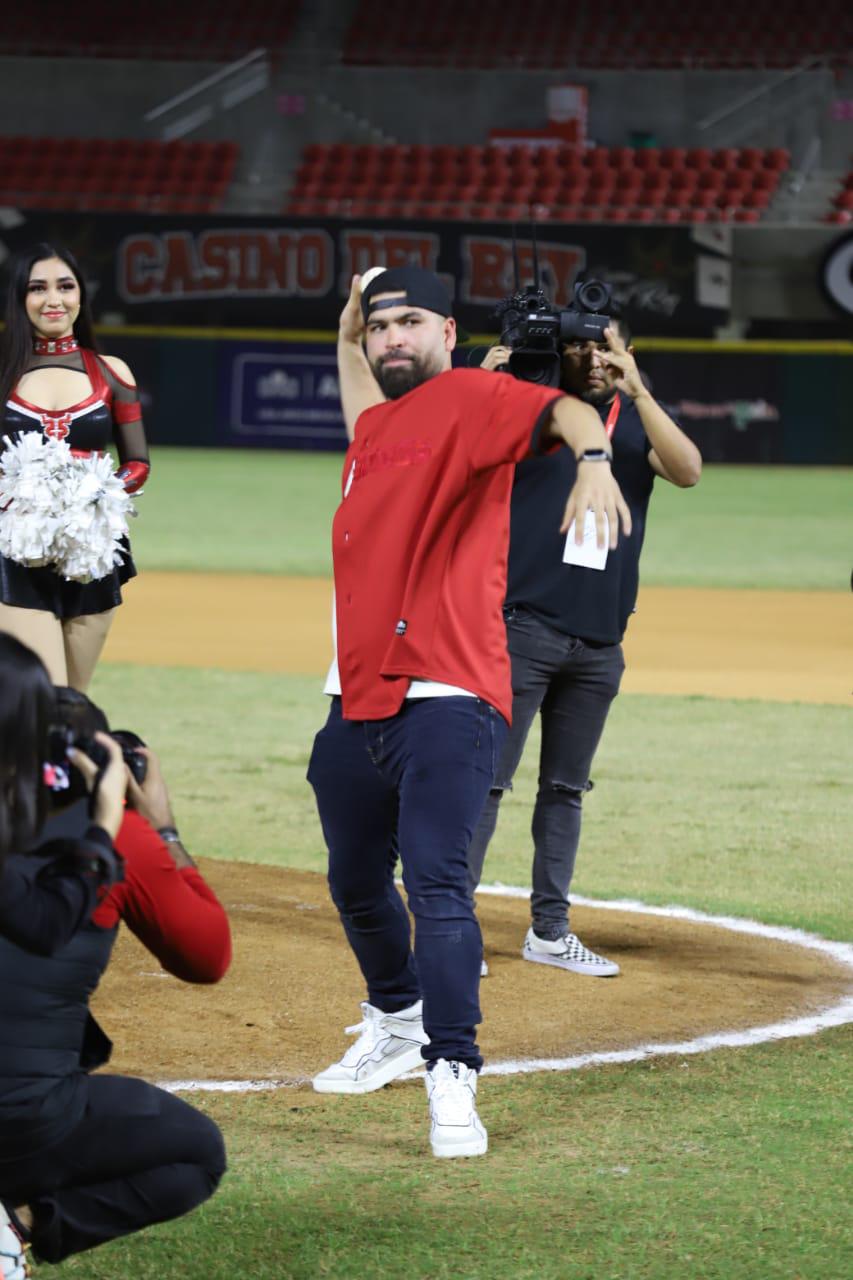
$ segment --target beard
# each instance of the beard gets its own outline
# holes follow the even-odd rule
[[[610,402],[614,397],[616,393],[614,387],[605,385],[594,388],[589,388],[580,394],[580,398],[586,403],[596,407]]]
[[[441,367],[435,361],[423,356],[406,356],[407,363],[387,368],[380,359],[372,367],[372,371],[383,393],[388,400],[396,400],[435,376],[441,371]]]

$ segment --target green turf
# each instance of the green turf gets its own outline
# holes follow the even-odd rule
[[[425,1101],[420,1083],[400,1083],[367,1098],[331,1098],[296,1092],[241,1098],[204,1096],[199,1103],[228,1133],[231,1169],[217,1196],[196,1215],[68,1262],[56,1276],[158,1280],[165,1276],[266,1280],[367,1280],[372,1277],[450,1280],[564,1280],[841,1280],[849,1274],[850,1216],[845,1191],[850,1174],[849,1083],[838,1077],[838,1059],[849,1046],[849,1031],[828,1032],[817,1042],[799,1042],[559,1075],[481,1081],[481,1109],[489,1124],[492,1149],[485,1160],[437,1162],[426,1151]]]
[[[138,503],[139,516],[131,531],[135,557],[140,567],[152,569],[323,575],[331,572],[330,532],[332,515],[340,498],[340,483],[343,455],[288,452],[160,449],[155,453],[151,479]]]
[[[696,489],[683,491],[658,480],[653,497],[643,561],[643,580],[646,584],[849,590],[851,548],[853,544],[853,477],[850,470],[708,467]],[[330,519],[340,497],[341,454],[157,449],[151,480],[138,504],[140,515],[132,530],[135,553],[142,568],[155,569],[289,573],[314,575],[330,573]]]
[[[615,702],[593,772],[596,787],[585,802],[586,821],[575,886],[577,893],[680,903],[714,911],[742,914],[840,936],[851,935],[849,833],[853,828],[853,718],[846,708],[626,694]],[[324,870],[322,837],[305,775],[312,739],[328,709],[319,680],[300,677],[104,665],[98,671],[93,691],[113,719],[128,720],[126,690],[134,690],[133,727],[162,751],[182,824],[193,847],[205,855]],[[486,863],[487,878],[515,884],[528,884],[530,851],[528,829],[536,775],[536,735],[534,731]]]

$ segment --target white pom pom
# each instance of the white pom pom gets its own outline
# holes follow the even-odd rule
[[[360,286],[362,293],[364,292],[372,281],[387,269],[383,266],[374,266],[365,271],[360,277]]]
[[[121,482],[114,476],[112,461],[106,454],[75,458],[65,442],[45,439],[30,431],[14,442],[7,437],[0,461],[0,553],[30,568],[49,564],[66,579],[85,583],[105,577],[122,559],[121,539],[127,534],[127,519],[137,513]]]

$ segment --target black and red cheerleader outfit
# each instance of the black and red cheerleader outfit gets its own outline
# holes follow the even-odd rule
[[[110,442],[116,445],[120,465],[117,474],[130,494],[141,488],[150,470],[138,388],[124,381],[97,352],[81,348],[74,337],[54,340],[37,339],[28,372],[42,368],[64,368],[85,374],[92,390],[76,404],[61,410],[47,410],[26,400],[15,388],[4,405],[1,437],[9,436],[13,440],[25,432],[39,431],[46,437],[66,441],[75,456],[85,456],[104,451]],[[121,603],[121,585],[136,575],[128,541],[123,541],[123,558],[107,576],[86,584],[68,581],[48,566],[31,568],[0,555],[0,602],[7,605],[51,612],[60,619],[105,612]]]

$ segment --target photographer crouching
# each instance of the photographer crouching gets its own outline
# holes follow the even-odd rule
[[[568,895],[580,838],[582,797],[591,789],[590,768],[624,670],[622,639],[636,601],[647,510],[656,476],[684,489],[698,483],[703,463],[698,449],[651,393],[636,364],[626,319],[617,316],[607,284],[591,279],[576,285],[570,307],[558,310],[535,285],[505,300],[497,311],[503,323],[500,344],[490,349],[482,365],[542,385],[554,385],[597,409],[610,443],[596,464],[612,471],[631,513],[631,532],[598,558],[577,556],[572,540],[556,533],[562,494],[575,478],[575,460],[568,449],[517,464],[511,502],[511,525],[505,617],[513,683],[512,727],[497,765],[494,781],[467,852],[471,891],[479,884],[503,793],[511,787],[535,714],[542,716],[538,789],[533,814],[532,921],[521,950],[524,959],[591,977],[616,977],[620,965],[585,946],[570,927]]]
[[[89,1011],[88,1001],[107,965],[122,919],[169,973],[187,982],[210,983],[223,977],[231,958],[230,932],[225,912],[180,843],[158,758],[132,734],[118,734],[122,747],[108,737],[105,716],[79,692],[60,688],[55,695],[47,777],[53,789],[53,814],[46,823],[47,831],[65,842],[88,823],[86,787],[92,785],[104,760],[97,743],[120,760],[128,807],[118,823],[114,842],[124,861],[125,877],[104,895],[84,928],[52,956],[36,956],[0,937],[0,1273],[15,1280],[28,1274],[23,1242],[31,1244],[36,1258],[54,1264],[70,1255],[190,1211],[214,1193],[226,1166],[222,1136],[213,1122],[180,1099],[139,1079],[90,1073],[108,1061],[112,1045]],[[39,866],[41,849],[9,858],[9,865]]]

